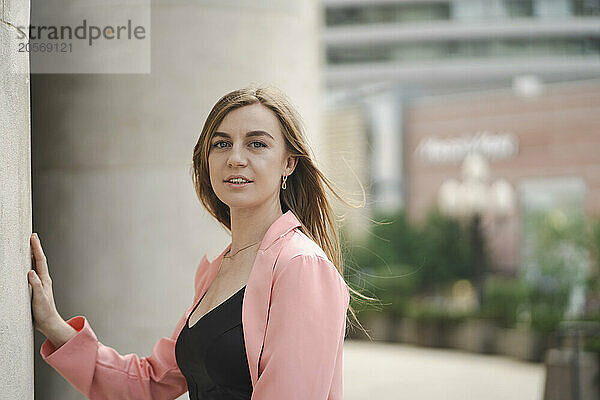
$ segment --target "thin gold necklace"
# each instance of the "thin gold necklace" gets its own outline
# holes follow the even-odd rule
[[[238,253],[243,250],[259,243],[261,242],[259,241],[244,247],[238,250],[232,255],[228,256],[224,256],[224,258],[231,258],[235,256]],[[232,250],[230,249],[229,248],[228,253]]]

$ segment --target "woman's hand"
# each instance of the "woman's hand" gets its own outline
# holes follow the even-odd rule
[[[48,271],[47,261],[38,236],[35,232],[30,238],[30,243],[32,251],[32,263],[34,270],[28,271],[28,279],[33,289],[33,293],[32,306],[34,327],[46,336],[57,325],[64,323],[64,321],[57,311],[54,300],[52,288],[52,281]]]

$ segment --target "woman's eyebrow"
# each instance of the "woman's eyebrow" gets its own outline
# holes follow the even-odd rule
[[[271,136],[268,132],[261,130],[253,130],[255,131],[250,131],[246,133],[246,137],[264,136],[268,136],[269,137],[273,140],[275,140],[272,135]],[[231,135],[227,133],[223,132],[215,131],[213,135],[213,137],[218,137],[231,138]]]

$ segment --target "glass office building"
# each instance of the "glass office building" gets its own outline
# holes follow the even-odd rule
[[[327,68],[327,83],[329,87],[352,86],[377,82],[392,82],[431,92],[464,90],[465,85],[479,85],[483,87],[496,87],[509,84],[515,75],[534,73],[546,82],[600,77],[600,0],[451,0],[447,1],[409,0],[325,0],[324,5],[325,29],[323,39],[326,50]]]

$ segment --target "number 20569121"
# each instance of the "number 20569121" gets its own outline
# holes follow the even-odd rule
[[[50,53],[54,52],[59,53],[68,53],[72,52],[72,43],[63,42],[51,43],[18,43],[18,52],[39,53]]]

